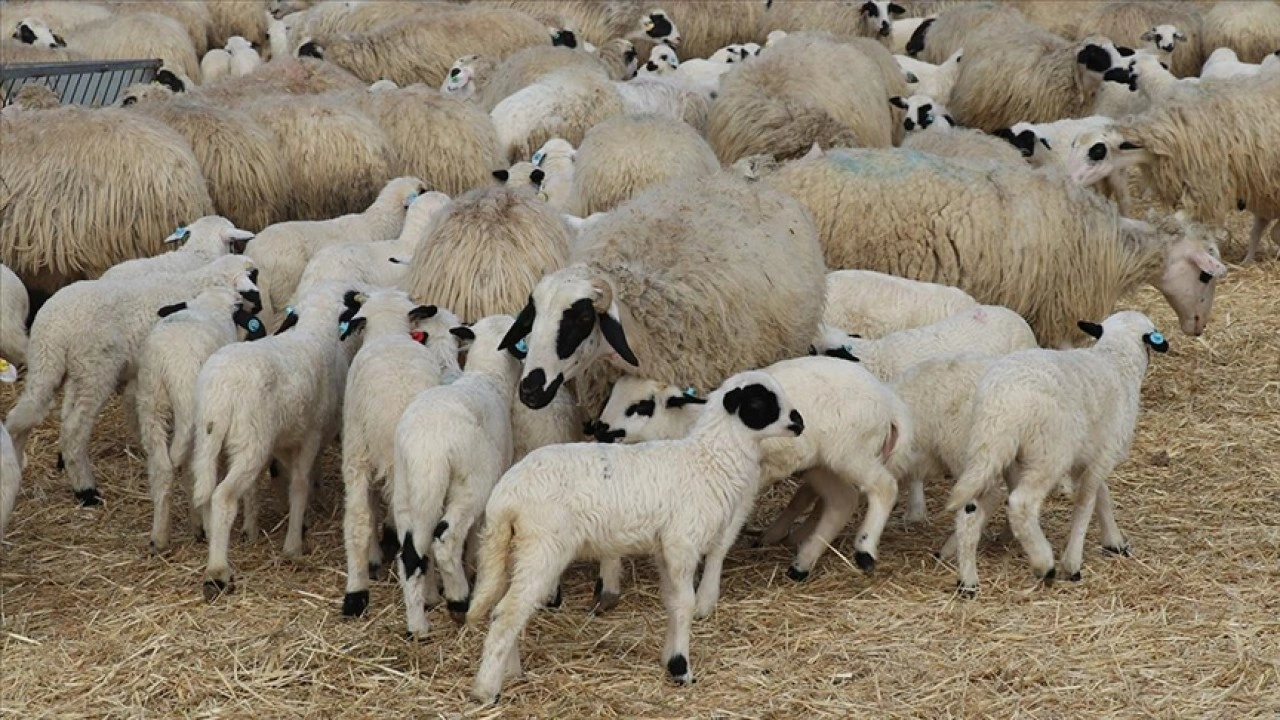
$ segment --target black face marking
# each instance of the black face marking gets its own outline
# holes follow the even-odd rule
[[[655,399],[651,397],[650,398],[634,403],[625,409],[624,415],[627,417],[638,415],[646,417],[653,417],[656,407]]]
[[[59,35],[53,33],[54,42],[57,47],[66,47],[66,41]]]
[[[632,48],[624,51],[624,63],[629,64],[637,59],[637,54],[636,49]]]
[[[242,291],[238,293],[244,300],[252,304],[255,313],[260,312],[263,307],[261,299],[261,295],[259,291],[255,290],[253,291]]]
[[[1141,146],[1128,141],[1123,141],[1118,145],[1119,149],[1124,150],[1136,150],[1141,149]]]
[[[899,96],[894,96],[889,99],[890,104],[896,107],[904,110],[907,109],[908,105],[905,99]]]
[[[541,409],[552,401],[564,381],[564,376],[559,373],[549,385],[546,384],[546,372],[541,368],[536,368],[521,381],[519,389],[521,402],[531,409]]]
[[[650,72],[656,72],[658,69],[658,65],[655,61],[651,60],[644,65],[645,69]]]
[[[1092,145],[1089,149],[1087,154],[1089,159],[1094,162],[1099,162],[1106,158],[1107,154],[1107,149],[1104,143],[1099,142]]]
[[[274,335],[279,335],[294,327],[298,322],[298,315],[295,311],[291,313],[288,313],[278,329],[275,331]]]
[[[36,35],[30,27],[24,23],[22,23],[15,32],[12,37],[25,44],[34,44],[36,41]]]
[[[655,39],[664,38],[670,35],[674,29],[672,24],[665,14],[657,13],[653,13],[648,16],[649,21],[652,23],[652,27],[645,32],[648,36]]]
[[[1004,139],[1018,149],[1023,157],[1030,157],[1034,152],[1034,148],[1036,140],[1035,133],[1029,130],[1025,130],[1015,135],[1011,129],[1007,128],[1002,128],[995,131],[993,134]]]
[[[434,539],[439,540],[448,529],[449,528],[449,524],[447,520],[441,520],[434,529],[433,534]]]
[[[706,399],[688,395],[681,395],[667,398],[665,404],[667,408],[677,409],[686,405],[693,404],[701,405],[707,403]]]
[[[401,544],[401,558],[404,568],[404,579],[412,578],[418,573],[425,573],[427,569],[428,558],[419,555],[414,544],[412,531],[406,531]]]
[[[509,171],[505,169],[492,171],[492,174],[495,179],[502,183],[507,183],[509,176]]]
[[[854,355],[846,348],[842,346],[840,347],[826,350],[823,354],[826,356],[836,358],[842,359],[853,362],[860,362],[860,358]]]
[[[626,431],[621,429],[612,430],[608,424],[603,422],[597,421],[592,430],[591,435],[597,442],[609,444],[626,437]]]
[[[556,348],[557,356],[561,359],[566,359],[572,357],[582,343],[589,337],[595,326],[596,320],[596,313],[591,299],[582,298],[576,301],[563,312],[556,339]]]
[[[437,307],[433,305],[420,305],[411,310],[408,315],[408,319],[412,322],[418,322],[435,316],[438,311]]]
[[[975,503],[971,502],[965,505],[964,508],[965,512],[969,514],[976,512],[977,507]]]
[[[921,23],[912,34],[905,47],[908,56],[915,58],[925,47],[925,41],[928,30],[936,20],[932,18]]]
[[[163,85],[176,93],[184,92],[186,88],[182,81],[172,72],[166,69],[161,69],[155,76],[153,82]]]
[[[688,663],[685,655],[677,654],[669,659],[667,663],[667,668],[670,675],[675,678],[681,678],[688,674]]]
[[[158,310],[158,316],[162,318],[180,311],[187,309],[188,305],[186,302],[182,302],[162,307]]]
[[[256,285],[258,280],[259,274],[259,270],[256,268],[254,268],[249,271],[248,276],[249,280]]]
[[[310,57],[323,60],[323,51],[318,47],[314,41],[308,41],[298,48],[297,53],[299,57]]]
[[[1111,56],[1105,49],[1095,44],[1088,44],[1078,52],[1076,59],[1077,63],[1083,65],[1090,71],[1101,74],[1111,67]]]
[[[755,430],[762,430],[778,420],[782,412],[776,395],[766,387],[757,383],[753,383],[741,388],[736,388],[725,395],[723,403],[726,411],[732,414],[737,414],[746,426]]]
[[[125,98],[122,102],[122,106],[126,106],[126,107],[131,105],[136,104],[138,98],[131,96]]]
[[[888,11],[890,15],[902,15],[906,12],[905,8],[895,3],[888,4]]]
[[[1079,329],[1096,339],[1100,339],[1103,334],[1103,327],[1099,324],[1086,321],[1078,321],[1077,326],[1078,324]]]
[[[342,612],[345,617],[356,617],[363,616],[368,606],[369,600],[369,592],[367,589],[359,591],[346,593],[344,597]]]
[[[571,30],[558,30],[553,36],[553,46],[560,46],[572,48],[577,48],[576,34]]]
[[[525,306],[517,316],[514,323],[500,342],[498,350],[511,349],[518,341],[530,334],[536,315],[536,309],[531,294]]]
[[[1119,55],[1123,57],[1127,57],[1131,56],[1135,54],[1134,50],[1130,48],[1122,46],[1116,46],[1116,49]]]
[[[450,328],[449,332],[453,335],[461,340],[474,341],[476,336],[474,332],[471,328],[463,326]]]
[[[1124,85],[1132,92],[1137,91],[1137,77],[1126,68],[1113,67],[1102,74],[1103,81]]]

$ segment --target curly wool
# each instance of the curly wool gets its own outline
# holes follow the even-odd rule
[[[201,56],[184,26],[173,18],[151,12],[137,12],[110,16],[105,19],[84,24],[67,34],[68,49],[92,59],[127,60],[141,58],[159,58],[165,66],[179,69],[191,80],[198,83],[201,79],[199,60]]]
[[[1203,17],[1202,51],[1205,58],[1218,47],[1229,47],[1236,52],[1241,62],[1257,64],[1280,47],[1280,3],[1272,1],[1217,2]]]
[[[271,3],[267,0],[203,0],[209,11],[210,19],[208,30],[208,48],[223,47],[231,36],[240,36],[251,42],[262,46],[267,44],[267,14]]]

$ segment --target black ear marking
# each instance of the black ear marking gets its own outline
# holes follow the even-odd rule
[[[323,60],[323,50],[313,41],[308,41],[298,48],[297,53],[298,57],[311,57],[317,59]]]
[[[653,417],[656,409],[656,403],[655,398],[651,397],[646,399],[632,404],[624,410],[624,416],[629,417],[636,415],[647,417]]]
[[[185,86],[179,78],[172,71],[165,69],[161,69],[154,77],[153,82],[164,86],[176,93],[180,93],[185,91]]]
[[[902,15],[906,12],[905,8],[900,5],[896,3],[890,3],[888,6],[888,11],[890,15]]]
[[[1094,162],[1099,162],[1106,158],[1107,154],[1107,148],[1105,144],[1101,142],[1097,142],[1090,146],[1087,155],[1090,160]]]
[[[1116,49],[1119,55],[1123,57],[1128,57],[1134,55],[1135,53],[1134,49],[1123,46],[1116,46]]]
[[[438,310],[435,305],[421,305],[409,311],[408,317],[411,322],[418,322],[433,317],[437,314]]]
[[[921,23],[912,34],[905,48],[907,55],[914,58],[918,56],[925,48],[926,35],[931,25],[934,23],[936,18],[931,18]]]
[[[1169,348],[1169,344],[1162,334],[1158,332],[1151,332],[1143,335],[1143,341],[1156,352],[1163,353],[1167,352]]]
[[[1206,271],[1201,271],[1199,275],[1199,279],[1201,283],[1207,284],[1211,282],[1214,278],[1212,274]]]
[[[21,23],[18,28],[13,37],[20,40],[23,44],[34,44],[37,38],[33,30],[26,23]]]
[[[1011,130],[1008,136],[1004,136],[1014,147],[1018,148],[1023,157],[1029,157],[1033,155],[1036,140],[1036,136],[1034,132],[1030,130],[1024,130],[1014,135]]]
[[[1078,321],[1077,326],[1078,324],[1079,329],[1096,339],[1100,339],[1103,334],[1103,327],[1099,324],[1086,321]]]
[[[827,350],[823,353],[825,356],[842,359],[853,362],[860,362],[860,359],[852,354],[849,349],[842,346],[841,347]]]
[[[532,296],[530,295],[526,305],[517,316],[513,324],[499,344],[498,350],[509,349],[531,332],[536,315],[536,310]]]
[[[1076,59],[1077,63],[1083,65],[1089,70],[1096,73],[1102,73],[1111,67],[1111,56],[1105,49],[1095,44],[1088,44],[1077,53]]]
[[[1138,150],[1142,149],[1142,146],[1131,142],[1126,140],[1121,142],[1118,147],[1122,150]]]
[[[56,46],[61,47],[66,47],[66,43],[65,39],[61,36],[55,33],[53,36]]]
[[[474,332],[471,328],[463,326],[450,328],[449,332],[456,337],[462,340],[470,341],[474,341],[476,337]],[[503,349],[500,345],[499,349]]]
[[[505,169],[500,170],[496,170],[492,171],[492,176],[500,182],[505,183],[508,181],[509,175],[509,171]]]
[[[900,96],[894,96],[889,99],[889,103],[893,106],[904,110],[907,109],[908,105],[905,99]]]
[[[735,388],[724,395],[722,403],[726,412],[730,414],[736,414],[741,404],[742,398],[742,388]]]
[[[599,313],[598,315],[601,332],[608,344],[627,362],[633,366],[638,367],[639,363],[629,345],[622,324],[607,313]]]
[[[182,302],[174,304],[168,305],[161,307],[158,311],[158,316],[162,318],[180,311],[187,309],[188,305],[186,302]]]
[[[298,322],[299,318],[297,312],[291,312],[286,315],[284,320],[274,334],[275,335],[279,335],[294,327]]]
[[[340,334],[340,340],[345,340],[365,327],[367,320],[363,317],[355,317],[345,321],[345,325]]]
[[[266,332],[265,327],[259,318],[254,314],[242,309],[237,309],[233,314],[233,321],[237,326],[246,329],[246,341],[252,341],[257,340],[266,336]]]
[[[689,404],[700,405],[708,403],[706,399],[693,396],[683,395],[668,398],[665,403],[666,408],[677,409]]]
[[[540,168],[531,171],[530,178],[533,184],[540,186],[545,178],[545,172]]]

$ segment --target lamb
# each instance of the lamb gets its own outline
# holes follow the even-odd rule
[[[1004,139],[1014,146],[1035,167],[1053,166],[1057,167],[1064,166],[1070,145],[1077,136],[1090,131],[1105,130],[1114,125],[1114,118],[1102,115],[1091,115],[1086,117],[1065,119],[1047,123],[1018,122],[1009,128],[997,129],[993,134]]]
[[[1103,82],[1092,110],[1094,115],[1115,118],[1142,113],[1153,104],[1166,103],[1186,94],[1198,91],[1200,79],[1195,77],[1178,78],[1154,55],[1141,50],[1129,60],[1129,76],[1126,82]]]
[[[201,366],[216,350],[237,340],[237,328],[242,328],[248,341],[265,337],[265,328],[252,307],[245,307],[245,298],[228,288],[218,287],[203,291],[190,300],[159,308],[157,314],[162,318],[149,332],[138,357],[137,384],[137,409],[140,435],[147,458],[147,471],[153,508],[153,522],[150,547],[153,553],[163,553],[169,548],[172,486],[175,474],[187,466],[195,439],[194,408],[196,379]],[[256,514],[246,502],[246,537],[256,536]]]
[[[513,161],[530,156],[535,149],[551,138],[559,137],[576,146],[580,143],[586,131],[603,120],[623,114],[623,99],[614,83],[602,72],[580,68],[566,68],[546,75],[497,103],[490,114],[502,151],[508,159]]]
[[[211,16],[205,2],[190,0],[157,3],[147,2],[137,2],[133,0],[113,0],[108,4],[117,16],[135,13],[157,14],[176,21],[190,39],[197,59],[208,49],[208,36],[210,28]]]
[[[451,201],[448,196],[437,192],[428,192],[414,198],[407,210],[403,227],[397,239],[379,241],[344,243],[323,248],[308,262],[299,281],[295,295],[300,295],[321,282],[335,281],[381,288],[394,288],[403,280],[408,271],[408,261],[426,237],[431,224]]]
[[[937,18],[937,14],[933,13],[927,16],[895,19],[892,24],[890,37],[889,48],[896,56],[906,54],[908,45],[911,39],[925,23],[929,23]]]
[[[763,372],[746,372],[731,377],[709,397],[708,409],[686,439],[635,445],[576,444],[544,448],[523,459],[505,474],[486,505],[476,592],[466,618],[473,624],[495,611],[471,695],[483,702],[495,701],[505,678],[520,674],[518,636],[539,603],[553,591],[561,573],[575,557],[652,553],[659,567],[669,620],[663,656],[669,674],[680,683],[692,682],[687,644],[695,605],[693,576],[700,557],[730,544],[738,529],[732,524],[753,496],[759,469],[761,440],[802,435],[805,421],[775,381]]]
[[[484,318],[471,327],[452,330],[461,338],[471,341],[464,372],[453,382],[422,391],[406,408],[395,429],[392,501],[397,529],[401,532],[401,551],[398,566],[405,602],[408,633],[422,639],[428,630],[425,603],[435,592],[426,568],[434,557],[443,585],[447,608],[458,622],[464,621],[468,607],[469,589],[462,565],[464,544],[499,479],[511,464],[513,444],[510,412],[521,367],[517,351],[497,347],[515,320],[507,314]]]
[[[1207,51],[1203,49],[1202,10],[1184,3],[1168,2],[1101,2],[1084,15],[1074,37],[1083,37],[1094,34],[1106,37],[1118,44],[1134,48],[1149,49],[1179,77],[1191,77],[1197,74]]]
[[[261,65],[261,59],[256,50],[247,39],[239,36],[233,36],[226,42],[226,50],[230,54],[229,63],[229,72],[232,77],[241,77],[247,75]]]
[[[531,188],[540,192],[542,183],[545,178],[546,173],[531,162],[520,161],[505,169],[491,171],[494,179],[506,187],[517,188]]]
[[[607,212],[645,188],[679,177],[707,177],[717,174],[721,168],[715,152],[693,128],[684,123],[650,115],[619,117],[604,121],[587,132],[577,152],[573,168],[572,191],[565,211],[583,217],[596,212]]]
[[[1179,43],[1186,42],[1188,38],[1177,26],[1170,24],[1161,24],[1150,28],[1139,37],[1148,45],[1142,49],[1150,51],[1164,66],[1170,66],[1173,61],[1173,55]]]
[[[204,54],[200,62],[201,75],[203,84],[209,84],[226,77],[231,76],[231,54],[223,48],[213,48]]]
[[[348,370],[342,424],[344,503],[343,527],[347,559],[347,579],[342,614],[349,617],[363,615],[369,603],[369,577],[380,572],[383,551],[378,542],[377,497],[390,510],[397,422],[417,395],[443,382],[452,382],[459,373],[457,330],[462,324],[450,311],[431,305],[415,305],[402,290],[382,290],[371,293],[348,323],[348,327],[363,334],[363,341]],[[383,523],[383,534],[391,540],[382,544],[394,547],[398,539],[393,517],[389,512]]]
[[[822,284],[825,271],[809,218],[792,199],[727,173],[705,178],[681,178],[646,190],[584,229],[572,249],[569,264],[539,280],[503,346],[511,346],[528,335],[528,355],[520,388],[521,403],[535,410],[547,406],[563,383],[576,379],[579,402],[593,416],[603,405],[612,382],[625,372],[673,384],[713,387],[734,372],[802,354],[816,330],[823,299],[811,289]]]
[[[61,48],[66,47],[66,42],[61,36],[53,32],[45,22],[38,18],[27,17],[19,21],[14,28],[11,37],[24,44],[45,48]]]
[[[889,104],[903,111],[904,118],[902,124],[906,136],[918,130],[922,131],[936,124],[947,129],[953,128],[957,125],[945,106],[928,95],[917,94],[907,97],[896,96],[889,98]]]
[[[963,48],[956,51],[941,64],[935,65],[903,55],[893,55],[894,59],[902,71],[910,92],[914,94],[927,95],[945,103],[950,100],[963,55]]]
[[[22,465],[21,458],[4,426],[0,424],[0,541],[4,538],[6,529],[20,489]],[[0,382],[13,383],[17,380],[17,368],[3,357],[0,357]]]
[[[0,356],[15,364],[26,364],[28,340],[28,323],[29,301],[27,291],[20,278],[7,266],[0,264]]]
[[[721,77],[721,91],[708,116],[707,137],[722,163],[727,165],[745,156],[768,153],[781,160],[802,156],[817,141],[824,147],[838,145],[889,147],[900,135],[886,102],[888,97],[905,94],[906,86],[902,74],[887,51],[870,42],[841,44],[818,36],[792,32],[760,57]]]
[[[479,84],[483,99],[481,106],[487,112],[491,111],[499,102],[522,89],[546,74],[567,68],[574,67],[603,72],[615,80],[625,80],[629,75],[619,75],[623,68],[613,68],[598,55],[584,51],[552,46],[533,46],[512,54],[495,67],[486,69],[477,59],[464,63],[455,62],[449,72],[449,77],[445,82],[446,87],[453,85],[460,90],[469,80],[471,88]],[[660,47],[670,51],[669,47],[661,45],[654,48],[656,53]]]
[[[177,250],[152,257],[126,261],[113,266],[101,275],[99,279],[119,281],[139,279],[160,273],[181,273],[193,271],[225,254],[242,252],[247,242],[254,237],[253,233],[236,228],[232,222],[218,215],[210,215],[198,219],[188,226],[180,226],[163,241],[167,245],[177,245]]]
[[[572,144],[560,138],[551,138],[532,156],[533,164],[545,174],[537,183],[539,187],[539,195],[555,209],[563,211],[569,203],[574,186],[575,171],[577,151]]]
[[[1080,329],[1099,340],[1090,348],[1062,351],[1036,349],[1011,354],[997,361],[981,378],[973,402],[965,467],[950,496],[946,510],[955,513],[960,593],[971,596],[977,592],[976,545],[991,504],[989,497],[1000,474],[1016,461],[1017,480],[1007,500],[1010,526],[1027,554],[1035,575],[1050,584],[1056,575],[1053,552],[1037,521],[1041,503],[1062,477],[1075,477],[1075,500],[1070,535],[1060,564],[1065,578],[1079,581],[1085,535],[1091,515],[1097,514],[1104,548],[1115,554],[1129,555],[1129,543],[1116,525],[1106,478],[1129,452],[1140,407],[1141,383],[1148,367],[1149,351],[1166,353],[1169,344],[1150,319],[1138,312],[1124,311],[1109,316],[1101,325],[1080,321]]]
[[[898,331],[929,325],[961,312],[975,309],[979,302],[959,288],[909,279],[867,270],[839,270],[826,274],[825,301],[822,324],[858,333],[862,338],[875,339]]]
[[[371,242],[398,237],[402,230],[407,208],[418,195],[428,190],[422,181],[414,177],[401,177],[388,182],[378,194],[377,198],[363,213],[347,215],[324,221],[299,221],[280,223],[265,228],[246,247],[245,254],[254,259],[262,271],[264,305],[271,314],[286,305],[292,298],[308,262],[321,249],[343,243]]]
[[[1280,4],[1273,2],[1252,2],[1235,1],[1217,3],[1204,14],[1201,44],[1206,53],[1213,49],[1227,47],[1236,52],[1243,63],[1259,63],[1268,55],[1277,50],[1277,40],[1280,36]]]
[[[769,185],[794,195],[815,219],[828,267],[869,269],[924,281],[956,285],[984,304],[1002,305],[1023,314],[1044,347],[1072,343],[1077,336],[1067,330],[1075,317],[1098,317],[1145,280],[1159,288],[1179,316],[1183,332],[1196,336],[1204,332],[1211,311],[1216,281],[1226,273],[1215,239],[1205,227],[1178,222],[1162,227],[1122,217],[1114,205],[1053,170],[943,158],[909,150],[833,150],[818,158],[790,163],[768,178]],[[1018,212],[1029,202],[1036,203],[1036,214]]]
[[[212,287],[232,287],[256,306],[259,302],[258,288],[250,277],[255,268],[250,258],[227,254],[191,272],[180,274],[157,274],[129,281],[81,281],[65,288],[47,301],[33,321],[28,352],[28,376],[21,396],[4,421],[20,455],[30,432],[49,414],[57,389],[65,387],[61,423],[61,452],[73,491],[82,506],[98,505],[101,501],[88,454],[88,441],[96,418],[117,388],[134,375],[137,355],[157,317],[156,310]]]
[[[311,487],[311,471],[321,450],[338,432],[348,356],[341,345],[350,331],[340,333],[339,321],[350,312],[356,293],[338,284],[327,284],[311,290],[295,308],[296,321],[290,329],[253,343],[236,343],[222,347],[205,362],[196,381],[196,430],[193,505],[201,509],[210,547],[202,591],[209,602],[235,588],[227,557],[230,532],[237,512],[237,504],[274,458],[280,461],[289,479],[289,519],[283,555],[298,558],[303,552],[303,522]],[[244,403],[244,397],[272,398],[270,403]],[[219,478],[219,456],[225,456],[224,473]]]
[[[626,0],[612,4],[584,3],[575,0],[499,0],[503,4],[513,6],[531,13],[554,13],[560,17],[560,24],[573,26],[579,37],[600,46],[613,38],[626,38],[636,43],[647,57],[649,45],[660,43],[678,47],[689,57],[705,57],[726,44],[751,40],[757,35],[766,10],[764,2],[743,3],[732,0],[665,0],[659,4],[649,0]]]
[[[1210,54],[1201,71],[1200,78],[1205,80],[1216,79],[1225,79],[1239,77],[1253,77],[1270,74],[1280,74],[1280,55],[1268,54],[1257,64],[1242,63],[1235,52],[1231,48],[1223,47],[1215,50]]]

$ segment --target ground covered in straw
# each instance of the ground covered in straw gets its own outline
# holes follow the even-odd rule
[[[1144,410],[1131,456],[1111,480],[1120,523],[1135,547],[1132,559],[1105,556],[1091,530],[1083,581],[1038,588],[1017,548],[993,540],[1004,519],[994,521],[979,561],[982,594],[970,602],[953,597],[954,571],[931,556],[949,531],[942,487],[930,488],[931,523],[921,530],[906,529],[897,514],[885,534],[875,576],[866,577],[840,556],[852,551],[845,535],[804,585],[787,580],[788,549],[736,549],[726,563],[722,599],[713,618],[695,624],[692,646],[694,686],[671,686],[659,661],[665,618],[648,561],[630,562],[623,602],[605,617],[587,615],[593,575],[579,568],[567,579],[564,609],[538,613],[523,637],[526,678],[508,685],[499,708],[478,708],[466,697],[483,637],[478,629],[457,627],[437,608],[429,642],[405,641],[398,588],[390,581],[375,583],[370,614],[354,622],[340,617],[344,578],[339,461],[330,450],[306,558],[298,564],[281,560],[283,503],[276,497],[262,515],[269,536],[231,546],[238,591],[208,606],[199,591],[205,549],[185,530],[185,494],[175,518],[175,550],[166,558],[147,556],[150,510],[142,459],[114,403],[95,432],[92,450],[106,507],[78,510],[55,464],[57,428],[53,418],[30,441],[31,463],[0,561],[0,716],[370,717],[374,716],[587,718],[1030,717],[1276,718],[1280,704],[1280,264],[1233,269],[1220,288],[1210,330],[1199,340],[1180,335],[1172,313],[1153,289],[1141,292],[1130,304],[1151,314],[1171,339],[1172,351],[1154,361],[1143,392]],[[1044,528],[1057,549],[1064,542],[1070,509],[1059,497],[1045,507]],[[790,496],[788,486],[775,488],[750,526],[757,527]],[[11,387],[0,394],[0,408],[11,408],[17,393]]]

